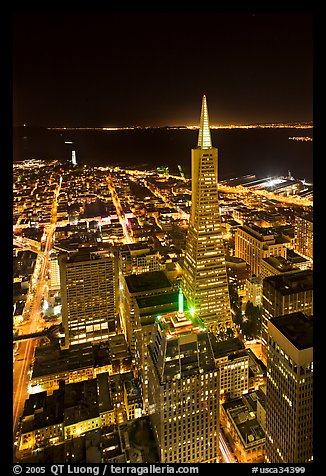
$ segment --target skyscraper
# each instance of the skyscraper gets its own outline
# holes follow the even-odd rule
[[[187,238],[183,275],[182,289],[189,305],[194,308],[209,330],[215,333],[225,332],[227,328],[233,326],[230,308],[230,301],[220,218],[218,192],[218,149],[212,146],[206,97],[203,96],[197,149],[192,149],[192,200]]]
[[[215,365],[213,352],[210,341],[210,334],[206,332],[202,322],[187,311],[183,311],[183,297],[180,293],[179,300],[179,311],[158,316],[155,324],[151,343],[149,347],[149,380],[151,384],[149,388],[149,411],[156,441],[158,446],[161,463],[188,463],[217,462],[219,453],[218,439],[219,431],[219,372]]]
[[[267,358],[268,344],[268,322],[271,318],[293,313],[300,311],[307,315],[313,315],[313,270],[304,270],[302,271],[295,271],[267,277],[263,281],[263,286],[262,301],[263,307],[261,340],[262,338],[262,352],[265,359]]]
[[[297,213],[295,217],[295,250],[299,253],[307,258],[312,261],[313,259],[313,212],[307,212],[305,213]]]
[[[107,339],[109,335],[114,335],[117,331],[117,306],[116,259],[112,252],[99,252],[86,250],[81,248],[78,252],[59,256],[62,311],[62,319],[65,335],[64,347],[85,342],[96,342]]]
[[[266,463],[303,463],[312,462],[313,454],[313,318],[306,316],[300,312],[273,318],[268,322],[268,353],[266,403]]]

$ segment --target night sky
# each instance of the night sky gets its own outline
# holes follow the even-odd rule
[[[201,13],[189,12],[169,13],[94,12],[90,13],[42,13],[16,13],[13,17],[13,63],[14,125],[22,125],[81,127],[122,126],[150,126],[198,124],[201,96],[206,93],[211,124],[312,121],[313,69],[313,15],[309,13],[221,13],[213,12]]]

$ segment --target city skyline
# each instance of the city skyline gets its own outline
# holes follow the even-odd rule
[[[192,13],[106,12],[102,13],[15,13],[13,20],[13,64],[14,124],[38,125],[52,127],[107,127],[185,125],[196,124],[196,106],[192,97],[207,95],[213,112],[211,124],[230,124],[304,122],[312,122],[312,13],[263,13],[259,12],[237,13]],[[199,65],[207,65],[209,74],[198,75]],[[199,24],[203,31],[196,33]]]
[[[259,473],[261,463],[293,465],[295,471],[308,473],[316,456],[313,447],[313,204],[313,182],[306,180],[312,158],[312,13],[286,12],[125,12],[107,10],[51,13],[17,10],[13,16],[13,122],[15,150],[13,160],[13,320],[12,453],[15,473],[26,463],[73,465],[95,466],[139,463],[155,469],[157,463],[195,464],[183,472],[200,473],[199,463],[250,463],[246,470]],[[251,131],[231,129],[261,128],[285,130]]]

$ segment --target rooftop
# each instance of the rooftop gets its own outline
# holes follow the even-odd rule
[[[84,380],[86,381],[72,383],[65,386],[64,399],[64,422],[65,426],[71,425],[75,423],[93,418],[99,416],[99,408],[97,388],[97,379]]]
[[[241,439],[242,443],[245,448],[251,447],[262,443],[265,439],[265,433],[257,419],[255,411],[257,396],[256,392],[254,392],[222,404],[224,409],[228,415]]]
[[[296,215],[297,216],[311,222],[313,222],[313,213],[308,211],[309,212],[300,211],[302,212],[297,212]]]
[[[97,245],[93,246],[87,244],[87,246],[80,246],[76,252],[64,255],[59,258],[63,259],[67,263],[77,263],[85,261],[97,260],[101,259],[110,258],[112,257],[110,252],[103,253],[103,251],[99,251]]]
[[[265,259],[264,257],[262,261],[267,263],[275,268],[276,270],[284,273],[290,271],[299,270],[299,268],[295,268],[292,263],[281,256],[271,256],[266,258]]]
[[[126,362],[130,358],[130,354],[128,350],[127,344],[123,335],[110,336],[107,342],[102,342],[98,344],[91,344],[87,343],[74,345],[67,349],[60,349],[59,344],[37,347],[35,353],[35,362],[33,368],[32,380],[45,376],[49,376],[91,367],[97,368],[105,365],[112,364],[115,368],[115,362],[122,359]]]
[[[21,433],[25,433],[46,427],[56,424],[62,423],[64,412],[64,394],[61,389],[54,391],[52,395],[48,396],[46,391],[30,395],[28,399],[25,402],[22,423]]]
[[[148,244],[140,243],[127,243],[129,244],[124,244],[119,246],[119,250],[121,253],[125,252],[142,251],[151,250],[150,246],[146,245]]]
[[[169,280],[163,271],[155,271],[151,272],[147,272],[137,275],[138,274],[133,274],[125,277],[126,282],[130,293],[139,293],[144,292],[153,291],[157,289],[171,288],[171,284]]]
[[[293,250],[288,248],[287,251],[287,260],[295,264],[301,263],[308,262],[308,259],[300,255]]]
[[[158,316],[152,335],[153,339],[149,346],[149,350],[161,384],[176,378],[185,378],[199,373],[212,371],[216,368],[210,340],[210,335],[206,332],[202,322],[197,318],[191,316],[189,312],[180,312]]]
[[[140,310],[147,308],[159,306],[162,306],[166,304],[170,304],[174,303],[178,306],[178,292],[176,291],[174,292],[164,292],[164,293],[153,296],[145,296],[138,297],[136,298],[137,304]],[[177,310],[177,306],[176,309],[174,310]]]
[[[243,343],[240,339],[236,338],[231,338],[226,340],[218,341],[215,335],[210,335],[210,339],[215,359],[218,359],[227,356],[231,354],[236,353],[245,349],[245,347]]]
[[[109,382],[108,373],[104,372],[106,373],[101,373],[97,375],[98,394],[99,408],[100,413],[109,412],[107,411],[113,410],[113,403],[111,399],[110,391],[109,386]]]
[[[225,261],[228,263],[245,264],[246,264],[245,260],[241,258],[229,255],[228,255],[226,256],[225,257]]]
[[[271,240],[273,240],[275,236],[273,229],[270,227],[261,227],[257,225],[253,224],[249,224],[251,225],[243,225],[238,228],[242,230],[259,239],[259,237],[267,237]]]
[[[275,288],[284,295],[287,295],[307,291],[313,291],[313,271],[309,269],[310,270],[294,271],[289,273],[270,276],[264,279],[263,286],[269,285]]]
[[[191,316],[189,311],[183,312],[172,312],[165,314],[162,316],[157,316],[156,320],[161,331],[169,338],[175,337],[176,338],[183,334],[193,333],[194,332],[196,333],[205,331],[205,327],[202,321],[198,318],[194,316]]]
[[[289,314],[282,316],[273,318],[270,320],[271,324],[275,326],[298,350],[301,350],[313,347],[313,317],[307,316],[301,312],[294,312],[296,313]]]

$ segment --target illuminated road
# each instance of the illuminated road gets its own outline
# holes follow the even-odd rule
[[[188,214],[182,210],[179,206],[170,201],[167,196],[163,194],[152,184],[144,180],[143,182],[146,187],[157,197],[162,199],[167,206],[168,207],[172,209],[177,209],[180,215],[181,220],[182,219],[187,220],[189,219],[189,214]]]
[[[60,190],[61,180],[57,188],[54,199],[52,210],[51,224],[47,228],[44,252],[38,254],[38,264],[34,266],[37,267],[35,275],[33,275],[36,280],[34,284],[35,293],[32,298],[28,321],[23,326],[24,330],[24,334],[36,332],[39,328],[45,326],[41,314],[41,304],[47,279],[47,274],[49,255],[52,245],[55,228],[57,207],[57,200]],[[15,440],[19,418],[22,415],[25,401],[28,396],[28,384],[30,377],[29,372],[33,363],[34,351],[39,339],[31,339],[19,343],[17,358],[14,359],[13,370],[13,436]]]
[[[128,229],[128,222],[123,212],[120,201],[115,189],[114,185],[113,184],[110,175],[107,179],[108,187],[111,194],[113,203],[116,209],[117,215],[119,219],[120,224],[121,224],[126,242],[127,243],[132,243],[135,241],[131,235]]]
[[[236,461],[230,449],[228,444],[225,439],[221,430],[219,434],[219,447],[224,464],[225,463],[235,463]]]

